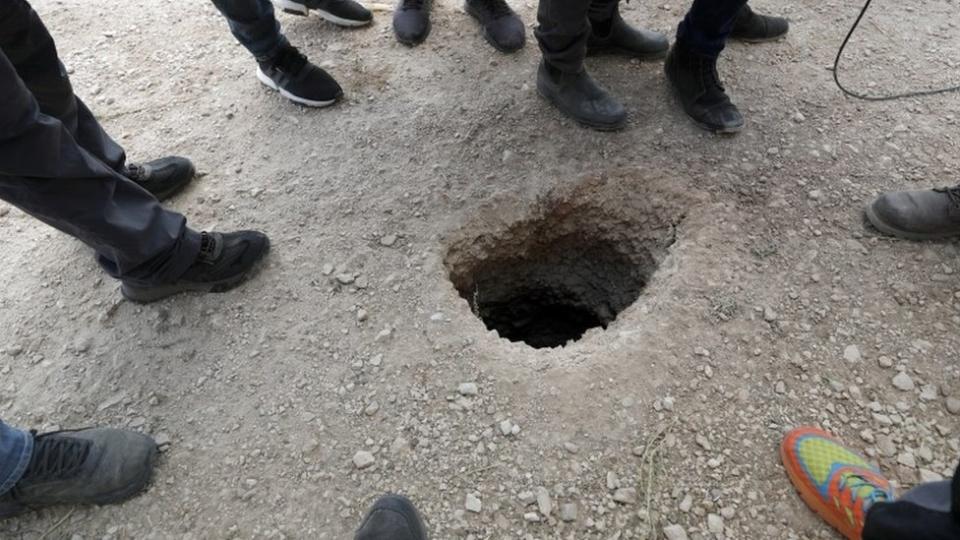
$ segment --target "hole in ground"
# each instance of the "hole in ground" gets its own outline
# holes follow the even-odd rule
[[[497,217],[479,220],[458,233],[459,237],[451,242],[445,261],[453,284],[488,329],[496,331],[502,338],[540,348],[559,347],[579,339],[591,328],[606,328],[624,310],[638,299],[674,240],[675,225],[683,217],[678,205],[641,197],[639,202],[626,202],[617,190],[588,190],[542,205],[535,217],[521,218],[510,224],[503,224],[503,206],[493,210]],[[490,223],[502,223],[491,230]]]

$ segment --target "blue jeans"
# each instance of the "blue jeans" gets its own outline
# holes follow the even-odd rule
[[[698,54],[710,57],[718,57],[724,47],[725,42],[732,30],[738,12],[747,4],[747,0],[694,0],[693,5],[679,25],[676,38],[677,42]]]
[[[265,60],[271,57],[282,47],[289,44],[281,32],[279,23],[275,17],[272,3],[268,0],[213,0],[214,4],[227,20],[232,33],[239,42],[259,61]]]
[[[12,428],[0,421],[0,495],[6,494],[20,479],[28,465],[33,449],[33,438],[29,432]]]

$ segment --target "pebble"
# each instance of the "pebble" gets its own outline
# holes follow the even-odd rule
[[[519,494],[518,498],[525,507],[536,502],[536,495],[531,491],[524,491]]]
[[[904,372],[899,373],[893,377],[892,382],[893,386],[902,391],[910,391],[914,389],[914,385],[913,381],[909,375]]]
[[[764,309],[764,320],[767,322],[775,322],[778,318],[778,313],[771,308],[768,307]]]
[[[960,399],[954,398],[949,396],[946,400],[946,407],[949,413],[956,415],[960,414]]]
[[[158,448],[162,449],[170,445],[172,441],[171,442],[171,437],[167,434],[161,432],[154,437],[154,440]]]
[[[394,234],[388,234],[380,238],[380,245],[387,247],[392,247],[397,241],[398,237]]]
[[[375,415],[378,411],[380,407],[379,403],[376,401],[371,401],[366,407],[364,411],[365,415],[371,416]]]
[[[906,467],[912,468],[916,468],[916,460],[913,454],[909,452],[904,452],[897,456],[897,462],[902,465]]]
[[[509,419],[499,422],[499,428],[503,436],[507,436],[511,435],[513,426],[513,424]]]
[[[664,527],[662,531],[666,540],[688,540],[688,536],[685,529],[681,526],[676,524],[671,524]]]
[[[564,447],[569,453],[574,454],[578,453],[579,449],[577,445],[571,442],[564,442]]]
[[[369,467],[374,464],[375,460],[374,456],[370,452],[363,450],[359,450],[353,457],[353,463],[357,469],[365,469]]]
[[[560,506],[560,519],[565,522],[572,522],[577,520],[577,505],[573,503],[566,503]]]
[[[812,200],[820,200],[822,197],[822,190],[818,189],[815,189],[808,192],[808,198]]]
[[[944,479],[942,475],[938,473],[924,468],[920,468],[919,473],[920,479],[922,483],[926,483],[940,481]]]
[[[720,535],[724,533],[724,522],[723,518],[716,514],[710,513],[707,517],[707,524],[708,530],[712,533],[716,535]]]
[[[693,502],[693,498],[690,494],[686,494],[682,501],[680,502],[679,507],[680,511],[687,513],[691,510]]]
[[[536,499],[539,511],[543,516],[548,516],[552,513],[553,505],[549,492],[545,487],[538,487],[536,490]]]
[[[475,513],[480,513],[482,509],[482,501],[476,496],[472,494],[467,494],[465,501],[465,508],[469,511]]]
[[[624,504],[634,504],[636,501],[636,488],[618,488],[614,493],[613,497],[614,501]]]
[[[891,368],[893,365],[893,360],[886,356],[880,356],[878,359],[878,365],[882,368]]]
[[[335,279],[340,283],[346,285],[354,283],[356,278],[353,274],[347,273],[343,273],[337,275]]]
[[[621,486],[620,480],[614,471],[608,471],[606,477],[606,481],[607,489],[613,491]]]
[[[896,454],[896,446],[890,436],[881,433],[880,435],[876,436],[877,446],[883,456],[891,457]]]
[[[929,384],[922,387],[920,395],[920,399],[927,402],[936,400],[938,396],[938,392],[936,386]]]
[[[525,521],[530,522],[539,522],[540,520],[540,516],[538,513],[534,512],[527,512],[529,513],[525,513],[523,517],[524,517]]]
[[[478,394],[478,387],[476,383],[470,382],[461,383],[458,387],[458,391],[460,395],[467,396],[474,396]]]
[[[863,358],[857,345],[850,345],[845,348],[843,356],[845,360],[852,363],[858,362]]]

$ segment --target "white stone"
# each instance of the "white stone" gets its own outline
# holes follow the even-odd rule
[[[857,345],[850,345],[845,348],[844,353],[844,359],[849,362],[853,363],[858,362],[862,359],[861,353]]]
[[[901,372],[892,378],[892,383],[894,387],[902,391],[910,391],[914,389],[914,384],[912,379],[909,375],[904,372]]]
[[[577,520],[577,505],[572,503],[566,503],[560,506],[560,519],[565,522],[572,522]]]
[[[373,454],[368,451],[360,450],[353,457],[353,462],[356,468],[361,470],[369,467],[374,464],[375,460]]]
[[[552,512],[553,508],[553,504],[548,490],[544,487],[538,487],[535,491],[538,508],[541,514],[548,517]]]
[[[459,393],[464,396],[473,396],[478,394],[478,387],[476,383],[470,382],[466,382],[460,384],[458,388]]]
[[[688,536],[685,529],[681,526],[676,524],[671,524],[663,528],[663,533],[666,539],[667,540],[688,540]]]
[[[634,504],[636,501],[636,488],[618,488],[614,493],[613,497],[614,501],[624,504]]]
[[[709,531],[715,535],[719,535],[724,533],[724,522],[723,518],[716,514],[710,513],[707,517],[707,526]]]
[[[480,513],[482,509],[482,501],[478,497],[473,494],[467,493],[465,501],[465,508],[469,511],[475,513]]]

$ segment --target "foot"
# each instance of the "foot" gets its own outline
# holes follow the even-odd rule
[[[149,480],[157,452],[155,442],[149,437],[132,431],[97,428],[74,431],[62,431],[36,436],[30,461],[24,474],[10,492],[0,496],[0,518],[6,518],[33,509],[64,504],[95,504],[99,505],[117,503],[133,497],[145,488]]]
[[[239,285],[250,277],[257,265],[265,256],[269,250],[269,240],[264,234],[253,231],[241,231],[230,233],[201,233],[201,248],[196,260],[179,280],[170,284],[150,287],[124,283],[120,289],[125,298],[138,303],[147,303],[157,301],[184,292],[207,292],[216,293],[225,292]]]
[[[368,9],[353,0],[271,0],[277,7],[285,12],[296,15],[307,16],[310,11],[314,11],[322,18],[336,25],[347,27],[357,27],[369,25],[373,20],[373,15]]]
[[[140,164],[130,163],[125,166],[122,174],[148,191],[161,201],[170,197],[182,190],[195,176],[195,169],[191,162],[186,158],[171,156]]]
[[[865,208],[865,213],[872,225],[880,231],[886,234],[914,240],[922,240],[943,238],[960,235],[960,186],[930,190],[893,192],[883,194]]]
[[[400,0],[393,16],[393,29],[398,41],[405,45],[412,46],[422,43],[430,33],[430,18],[431,0]]]
[[[585,70],[575,73],[563,73],[541,60],[537,76],[537,91],[567,116],[585,126],[602,131],[610,131],[622,129],[626,124],[627,114],[623,106],[604,89],[595,82]]]
[[[386,495],[377,500],[369,511],[362,524],[356,533],[355,540],[427,540],[426,530],[414,506],[407,498],[397,495]]]
[[[611,19],[604,21],[591,21],[591,32],[587,44],[587,55],[615,54],[644,59],[659,59],[665,56],[669,48],[669,42],[665,34],[641,28],[633,28],[623,20],[617,10]]]
[[[782,442],[780,452],[782,462],[791,481],[807,505],[850,540],[860,540],[867,512],[873,504],[894,500],[893,488],[879,471],[858,454],[847,448],[829,433],[813,427],[800,427],[789,432]]]
[[[327,72],[311,63],[294,47],[287,45],[271,58],[259,63],[257,76],[261,83],[272,89],[276,90],[284,97],[295,103],[311,107],[326,107],[335,103],[344,95],[341,87]]]
[[[668,55],[665,65],[666,74],[675,94],[687,115],[702,128],[715,133],[732,134],[740,131],[744,124],[744,120],[738,109],[729,99],[720,80],[716,65],[718,59],[700,55],[688,50],[679,43],[675,43]]]
[[[504,0],[467,0],[465,4],[465,11],[482,25],[484,38],[499,51],[507,53],[514,52],[522,48],[525,43],[525,26],[520,18]]]
[[[784,18],[761,15],[754,12],[749,5],[744,5],[738,12],[730,38],[751,43],[774,41],[783,37],[789,32],[789,22]]]

